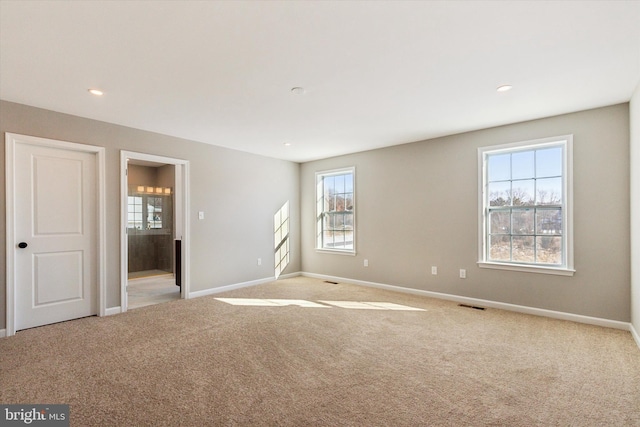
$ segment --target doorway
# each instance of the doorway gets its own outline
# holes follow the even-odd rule
[[[188,297],[188,270],[188,266],[187,227],[188,161],[146,154],[122,151],[121,156],[121,190],[123,233],[121,241],[121,258],[122,262],[121,279],[121,311]]]

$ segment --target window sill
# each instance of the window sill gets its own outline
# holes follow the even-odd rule
[[[550,267],[536,266],[521,264],[512,264],[480,261],[477,263],[480,268],[506,270],[523,272],[567,276],[573,276],[576,271],[574,269],[562,267]]]
[[[355,256],[356,254],[355,250],[348,250],[330,249],[326,249],[316,248],[316,252],[321,253],[333,254],[344,255]]]

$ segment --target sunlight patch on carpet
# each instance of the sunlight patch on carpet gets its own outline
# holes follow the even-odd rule
[[[328,306],[304,300],[286,299],[268,299],[246,298],[215,298],[216,300],[227,303],[232,305],[249,306],[294,306],[314,308],[330,308]]]
[[[368,302],[346,301],[330,301],[320,300],[321,303],[330,305],[342,308],[357,309],[380,310],[390,310],[413,311],[426,311],[426,310],[418,308],[393,303],[385,302]]]
[[[239,306],[266,306],[270,307],[281,306],[296,306],[308,308],[329,308],[336,307],[350,309],[383,310],[412,311],[427,311],[423,309],[387,302],[370,302],[348,301],[323,301],[314,302],[305,300],[287,299],[270,299],[248,298],[214,298],[217,300],[229,304]]]

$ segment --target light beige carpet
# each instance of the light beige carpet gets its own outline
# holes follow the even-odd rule
[[[640,351],[628,332],[490,309],[483,311],[460,307],[456,303],[343,284],[332,284],[300,277],[216,295],[146,307],[115,316],[87,318],[19,332],[16,336],[0,340],[0,403],[70,403],[72,426],[199,426],[236,425],[297,426],[640,426]],[[262,305],[231,305],[215,298],[249,298]],[[380,309],[380,302],[424,309],[420,311]],[[303,300],[327,307],[287,306],[283,299]],[[371,308],[342,308],[340,301],[371,303]]]

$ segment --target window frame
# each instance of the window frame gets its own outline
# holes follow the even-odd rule
[[[477,148],[478,150],[478,267],[485,268],[536,273],[571,276],[575,273],[574,267],[573,234],[573,134],[559,136]],[[562,180],[563,200],[561,204],[563,230],[562,261],[561,265],[509,262],[501,262],[488,259],[488,232],[487,228],[488,204],[487,190],[488,186],[488,174],[487,159],[488,155],[511,153],[539,149],[550,147],[562,147],[563,151],[562,168]]]
[[[341,168],[323,171],[317,171],[315,174],[315,208],[315,246],[316,252],[356,256],[356,197],[356,167]],[[352,207],[353,233],[353,249],[335,248],[331,248],[323,247],[323,243],[319,237],[322,235],[321,229],[322,225],[322,220],[320,216],[324,211],[321,212],[318,205],[320,185],[325,177],[348,174],[351,173],[353,180]],[[323,195],[324,198],[324,190]]]

